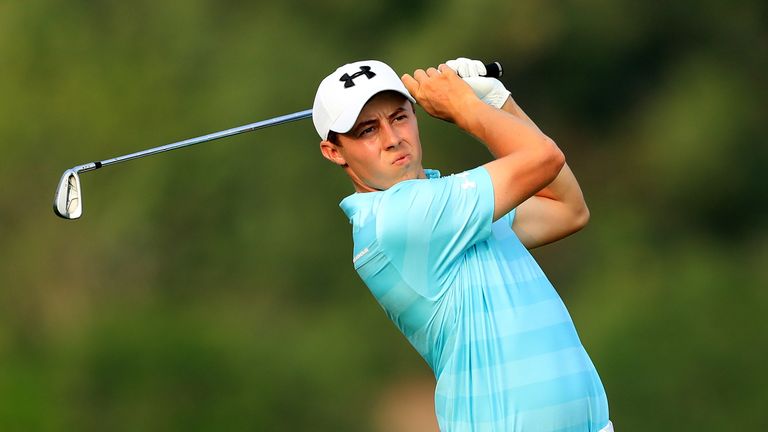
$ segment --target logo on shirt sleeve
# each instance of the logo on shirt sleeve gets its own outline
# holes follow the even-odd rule
[[[459,174],[456,174],[456,178],[457,177],[463,178],[464,182],[460,185],[463,190],[469,189],[476,188],[476,183],[468,178],[469,174],[470,173],[465,171]]]
[[[353,264],[355,263],[361,258],[366,255],[369,251],[370,250],[366,247],[353,258]]]

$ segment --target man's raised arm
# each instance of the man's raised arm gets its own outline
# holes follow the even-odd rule
[[[553,181],[564,166],[564,155],[551,139],[522,119],[506,111],[497,109],[481,101],[467,84],[449,67],[443,64],[438,69],[416,70],[412,76],[407,74],[401,78],[411,94],[430,115],[454,123],[483,142],[494,155],[504,155],[484,165],[490,175],[494,190],[494,220],[507,214]]]
[[[568,166],[564,164],[563,168],[552,182],[518,206],[513,224],[513,228],[524,245],[530,249],[564,238],[585,226],[589,219],[589,212],[577,180]],[[487,104],[503,110],[513,115],[532,128],[543,134],[538,127],[517,104],[503,84],[497,79],[483,77],[486,73],[485,66],[481,61],[464,58],[447,61],[448,66],[459,74],[472,88],[476,95]],[[497,158],[504,158],[508,153],[498,152],[491,148],[493,155]]]

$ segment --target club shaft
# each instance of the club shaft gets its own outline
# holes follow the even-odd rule
[[[152,155],[227,137],[267,127],[286,123],[311,117],[312,113],[311,109],[305,110],[237,127],[165,145],[133,153],[112,158],[80,165],[72,169],[78,172],[84,172],[94,170],[102,167]]]

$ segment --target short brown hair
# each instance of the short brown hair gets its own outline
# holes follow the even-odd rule
[[[338,137],[339,134],[337,132],[331,131],[329,130],[327,138],[328,141],[336,145],[340,145],[340,143]]]

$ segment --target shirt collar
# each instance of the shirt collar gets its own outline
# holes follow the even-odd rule
[[[351,221],[355,215],[362,207],[370,203],[370,202],[379,192],[370,192],[360,193],[356,192],[348,196],[341,201],[339,205],[345,214]],[[433,169],[423,169],[427,179],[436,179],[441,177],[440,171]]]

